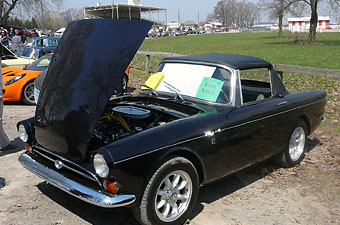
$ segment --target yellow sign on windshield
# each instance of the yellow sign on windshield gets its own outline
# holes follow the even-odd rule
[[[161,82],[163,80],[164,76],[164,72],[159,72],[157,73],[151,74],[147,81],[145,83],[146,86],[150,87],[155,90]],[[145,90],[150,89],[144,86],[140,89]]]

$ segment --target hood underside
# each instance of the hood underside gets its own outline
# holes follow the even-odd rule
[[[80,161],[85,158],[89,141],[98,120],[114,91],[121,87],[124,72],[142,43],[152,23],[147,21],[102,19],[76,21],[69,24],[57,48],[49,66],[40,94],[36,110],[35,133],[36,139],[39,144],[52,151],[62,155],[75,161]]]

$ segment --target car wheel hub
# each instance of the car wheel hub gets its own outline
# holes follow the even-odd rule
[[[155,198],[155,210],[158,217],[161,221],[166,222],[173,222],[186,212],[190,203],[193,188],[192,187],[192,182],[190,176],[186,172],[181,170],[177,170],[169,174],[163,179],[158,188]]]
[[[301,127],[297,127],[293,132],[290,139],[289,148],[289,155],[291,159],[291,160],[295,161],[299,159],[302,154],[304,150],[305,144],[305,133],[303,128]]]
[[[35,103],[34,98],[34,84],[32,83],[28,85],[27,85],[24,90],[24,96],[26,100],[32,103]]]

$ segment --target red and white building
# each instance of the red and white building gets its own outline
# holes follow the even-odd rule
[[[293,18],[288,18],[289,31],[294,32],[308,32],[310,27],[310,17],[295,17]],[[330,17],[328,16],[319,16],[318,18],[317,31],[323,32],[321,31],[325,29],[330,29],[329,23],[330,21]]]

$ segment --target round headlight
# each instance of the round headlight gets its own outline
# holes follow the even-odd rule
[[[109,173],[109,169],[106,162],[104,158],[101,154],[97,153],[94,157],[93,162],[94,167],[96,172],[99,176],[103,178],[107,177]]]
[[[18,130],[20,139],[24,142],[27,142],[28,138],[28,135],[24,126],[25,125],[20,124],[22,125],[19,125],[19,129]]]

